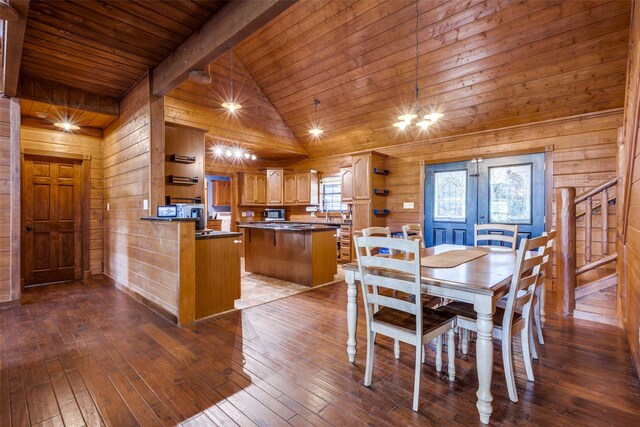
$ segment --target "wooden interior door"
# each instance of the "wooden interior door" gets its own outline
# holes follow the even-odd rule
[[[25,156],[23,175],[22,219],[23,229],[23,259],[25,286],[63,281],[78,280],[82,278],[82,208],[81,204],[82,166],[81,161]]]

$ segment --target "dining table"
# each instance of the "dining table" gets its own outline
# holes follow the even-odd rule
[[[421,249],[421,281],[422,291],[430,295],[456,301],[472,303],[477,316],[476,363],[478,376],[477,407],[481,422],[488,425],[492,411],[492,399],[491,387],[493,364],[493,344],[492,340],[493,320],[497,301],[507,293],[514,270],[516,255],[510,248],[488,247],[475,247],[447,244]],[[347,320],[348,330],[347,351],[349,362],[355,363],[357,348],[356,336],[357,320],[357,305],[358,287],[356,283],[361,281],[357,261],[343,265],[347,287]],[[429,259],[443,258],[445,253],[460,254],[460,251],[481,251],[486,253],[452,267],[430,267]],[[402,258],[408,255],[400,253],[388,256]]]

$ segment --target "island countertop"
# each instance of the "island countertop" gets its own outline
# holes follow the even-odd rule
[[[263,223],[257,223],[237,224],[238,228],[254,229],[279,231],[294,232],[326,232],[328,231],[335,232],[338,225],[332,226],[333,225],[317,224],[291,223],[272,223],[267,222]]]

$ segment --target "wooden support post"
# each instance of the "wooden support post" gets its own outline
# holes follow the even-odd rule
[[[556,190],[556,220],[557,238],[556,259],[558,288],[557,311],[558,315],[567,316],[572,315],[575,307],[576,265],[576,207],[574,202],[576,194],[575,188],[571,187],[563,187]]]

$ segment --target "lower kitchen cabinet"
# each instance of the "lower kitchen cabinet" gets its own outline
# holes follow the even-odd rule
[[[238,233],[234,233],[234,236],[196,239],[195,248],[195,318],[199,319],[235,308],[233,302],[241,297],[240,272],[240,249],[242,245],[242,239]]]

